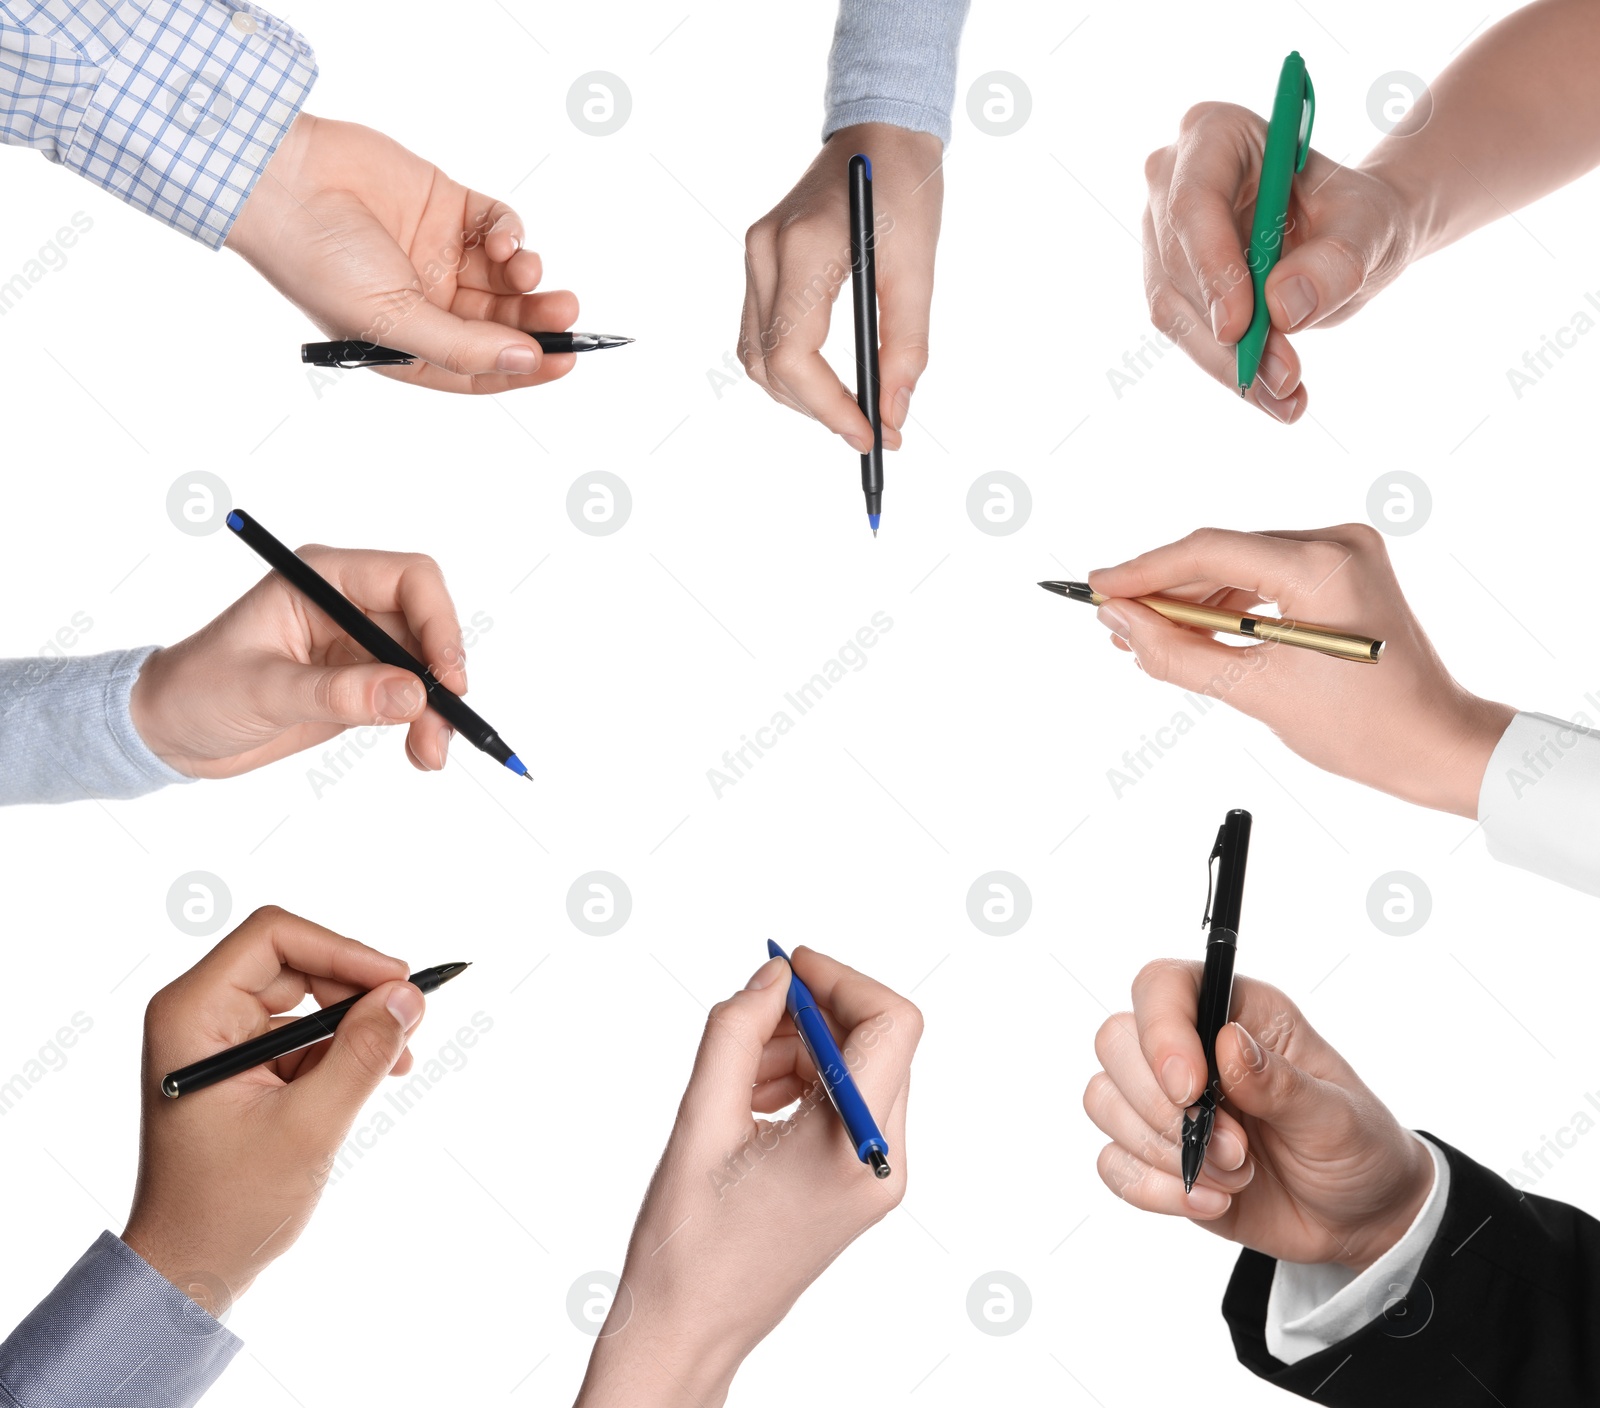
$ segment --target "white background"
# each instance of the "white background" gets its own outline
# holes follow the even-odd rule
[[[236,781],[0,816],[10,910],[3,1080],[79,1010],[94,1030],[3,1119],[8,1238],[0,1321],[19,1319],[104,1225],[119,1231],[135,1173],[137,1039],[144,1001],[209,947],[168,922],[167,887],[193,869],[224,878],[236,920],[271,900],[422,964],[464,957],[478,966],[435,998],[415,1050],[430,1057],[477,1011],[494,1025],[459,1068],[331,1189],[305,1238],[234,1311],[246,1347],[209,1403],[560,1402],[575,1390],[589,1346],[563,1309],[580,1274],[619,1266],[635,1208],[667,1132],[707,1005],[742,985],[768,937],[822,947],[916,998],[928,1020],[913,1087],[906,1205],[841,1258],[745,1365],[733,1401],[807,1402],[819,1379],[864,1402],[1150,1404],[1182,1384],[1191,1404],[1281,1401],[1232,1360],[1218,1308],[1234,1250],[1201,1231],[1119,1205],[1093,1170],[1100,1139],[1080,1110],[1095,1028],[1151,956],[1199,954],[1204,853],[1227,806],[1257,817],[1240,970],[1284,986],[1400,1115],[1505,1170],[1571,1118],[1600,1079],[1591,1059],[1593,901],[1491,862],[1467,821],[1419,811],[1310,769],[1250,722],[1219,707],[1118,801],[1105,773],[1183,703],[1112,650],[1088,612],[1037,590],[1201,526],[1306,527],[1363,518],[1370,484],[1405,468],[1431,486],[1432,520],[1391,545],[1406,592],[1457,676],[1480,693],[1555,714],[1599,713],[1586,547],[1600,337],[1583,343],[1519,402],[1505,373],[1600,288],[1596,184],[1580,184],[1420,265],[1351,324],[1300,339],[1315,419],[1287,429],[1244,407],[1172,352],[1118,399],[1106,372],[1149,334],[1137,245],[1145,155],[1204,97],[1267,107],[1282,54],[1298,46],[1317,83],[1319,150],[1354,161],[1376,140],[1365,96],[1385,71],[1438,72],[1479,13],[1364,3],[1275,7],[1224,26],[1188,5],[974,7],[962,56],[931,364],[889,475],[882,537],[863,525],[855,454],[742,380],[716,394],[708,375],[736,345],[744,228],[787,190],[816,149],[831,7],[461,4],[307,8],[294,15],[323,66],[311,110],[370,123],[521,209],[552,286],[579,291],[582,328],[638,336],[552,387],[494,401],[439,397],[356,374],[316,396],[295,351],[315,331],[232,255],[212,256],[23,150],[5,153],[0,280],[82,210],[94,228],[0,323],[0,383],[7,391],[3,650],[31,654],[78,610],[93,618],[82,652],[181,638],[248,588],[260,565],[227,535],[184,537],[165,518],[168,485],[202,467],[285,540],[427,550],[444,565],[461,611],[493,620],[471,649],[473,700],[534,766],[529,788],[459,744],[445,776],[417,776],[391,737],[318,799],[300,758]],[[895,624],[854,672],[719,801],[705,773],[880,610]],[[628,481],[634,515],[614,537],[583,536],[563,509],[569,484],[598,467]],[[974,478],[1005,467],[1031,486],[1033,517],[1010,538],[979,534],[964,511]],[[593,868],[623,876],[635,909],[613,938],[587,938],[567,920],[567,887]],[[615,136],[585,136],[565,116],[571,81],[596,68],[626,80],[634,113]],[[1368,886],[1392,869],[1424,877],[1434,912],[1419,934],[1391,939],[1367,919]],[[1019,934],[993,939],[967,920],[967,888],[995,868],[1024,878],[1034,910]],[[966,117],[966,90],[991,69],[1021,76],[1034,112],[1015,136],[988,137]],[[1009,1337],[978,1334],[964,1310],[969,1286],[999,1268],[1030,1286],[1032,1318]],[[1537,1191],[1592,1202],[1600,1141],[1578,1144]]]

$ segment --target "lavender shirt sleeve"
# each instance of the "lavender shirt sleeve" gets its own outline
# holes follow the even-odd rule
[[[970,0],[841,0],[829,62],[824,139],[841,128],[871,121],[934,134],[947,144],[950,138],[960,40]]]
[[[132,687],[144,662],[158,647],[146,647],[91,656],[0,660],[0,804],[63,802],[84,799],[124,799],[143,795],[171,783],[192,781],[153,755],[133,726],[129,706]]]
[[[0,1404],[5,1408],[192,1408],[231,1362],[243,1343],[145,1262],[119,1238],[106,1231],[0,1346]]]

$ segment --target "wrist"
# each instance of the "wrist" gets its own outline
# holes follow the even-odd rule
[[[715,1408],[724,1403],[733,1379],[751,1345],[739,1346],[725,1333],[716,1316],[655,1314],[653,1307],[683,1304],[682,1294],[649,1291],[645,1282],[632,1279],[625,1267],[616,1300],[592,1352],[574,1408]]]
[[[165,693],[164,684],[172,662],[170,646],[155,651],[145,659],[130,691],[128,704],[129,718],[136,733],[150,752],[175,771],[191,776],[196,775],[183,764],[174,740],[165,726],[167,711],[164,704]]]
[[[150,1267],[214,1319],[222,1321],[248,1286],[250,1278],[237,1271],[223,1271],[212,1265],[217,1259],[183,1247],[162,1236],[159,1230],[143,1226],[135,1213],[120,1235],[120,1239]]]
[[[1445,788],[1444,795],[1427,803],[1432,806],[1472,820],[1477,818],[1479,797],[1490,758],[1516,713],[1511,706],[1469,695],[1465,699],[1457,734],[1437,773],[1438,780]]]
[[[1405,1134],[1404,1142],[1407,1147],[1404,1162],[1394,1194],[1385,1208],[1352,1233],[1344,1256],[1336,1258],[1342,1265],[1359,1275],[1399,1243],[1415,1222],[1434,1187],[1437,1174],[1432,1154],[1421,1139]]]
[[[868,122],[842,127],[829,134],[824,145],[833,148],[848,148],[851,152],[903,148],[936,165],[943,159],[944,143],[934,134],[886,123]]]
[[[293,193],[303,188],[301,177],[311,139],[319,120],[310,114],[301,111],[293,120],[236,217],[224,244],[253,265],[259,265],[262,254],[272,245],[299,203]]]

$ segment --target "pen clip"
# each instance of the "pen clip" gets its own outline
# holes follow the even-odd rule
[[[311,343],[302,344],[302,362],[310,365],[348,370],[369,367],[413,364],[416,358],[411,354],[376,344],[370,344],[355,339],[339,342]],[[358,347],[368,348],[368,352],[350,355],[352,349]]]
[[[1213,849],[1207,861],[1208,887],[1205,909],[1201,924],[1202,929],[1210,926],[1211,919],[1211,909],[1214,892],[1215,864],[1222,853],[1225,824],[1219,827]]]
[[[1296,156],[1294,170],[1297,174],[1303,171],[1310,151],[1309,145],[1315,110],[1315,94],[1308,70],[1304,75],[1304,94],[1301,119],[1298,133]]]

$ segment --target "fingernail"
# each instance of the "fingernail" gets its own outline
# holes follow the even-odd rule
[[[537,370],[539,362],[536,352],[530,347],[523,345],[513,345],[502,349],[497,360],[497,370],[503,373],[515,375],[531,374]]]
[[[1236,1022],[1232,1024],[1238,1033],[1241,1056],[1247,1068],[1253,1073],[1259,1073],[1265,1069],[1267,1063],[1265,1055],[1254,1037],[1240,1024]]]
[[[911,392],[908,388],[901,388],[896,394],[893,400],[895,428],[902,429],[908,415]]]
[[[1223,340],[1221,330],[1222,326],[1226,319],[1226,308],[1220,299],[1211,305],[1210,312],[1210,321],[1214,336],[1220,344]]]
[[[423,687],[419,681],[409,680],[404,682],[387,682],[380,687],[377,697],[378,712],[382,719],[392,722],[398,722],[410,718],[422,704],[424,693]]]
[[[1268,353],[1261,358],[1258,368],[1258,376],[1264,380],[1268,390],[1276,397],[1282,397],[1289,374],[1288,368],[1276,354]]]
[[[1243,1165],[1245,1158],[1245,1150],[1239,1138],[1229,1130],[1218,1130],[1214,1136],[1208,1158],[1222,1171],[1235,1171]]]
[[[1219,1216],[1228,1210],[1231,1203],[1231,1197],[1221,1191],[1202,1184],[1197,1184],[1187,1196],[1186,1211],[1192,1215],[1207,1218]]]
[[[405,1031],[409,1031],[423,1016],[424,1000],[420,991],[408,982],[394,986],[386,1000],[386,1008]]]
[[[1115,634],[1127,640],[1130,628],[1127,618],[1112,602],[1105,602],[1097,610],[1097,619]]]
[[[1295,410],[1295,401],[1292,396],[1286,399],[1280,399],[1272,394],[1262,386],[1258,386],[1256,392],[1256,403],[1264,410],[1282,423],[1288,423]]]
[[[439,750],[439,767],[442,768],[446,762],[452,731],[447,728],[440,733]]]
[[[1287,328],[1292,329],[1300,324],[1315,311],[1317,300],[1316,290],[1307,277],[1297,275],[1286,280],[1274,292]]]
[[[1174,1055],[1167,1058],[1162,1067],[1161,1076],[1162,1088],[1175,1105],[1186,1109],[1193,1095],[1193,1076],[1188,1062]]]
[[[746,990],[758,990],[770,986],[779,976],[787,966],[781,959],[771,958],[761,965],[751,977],[746,985]]]
[[[858,437],[850,435],[842,436],[847,443],[859,454],[864,454],[869,453],[870,445]]]

